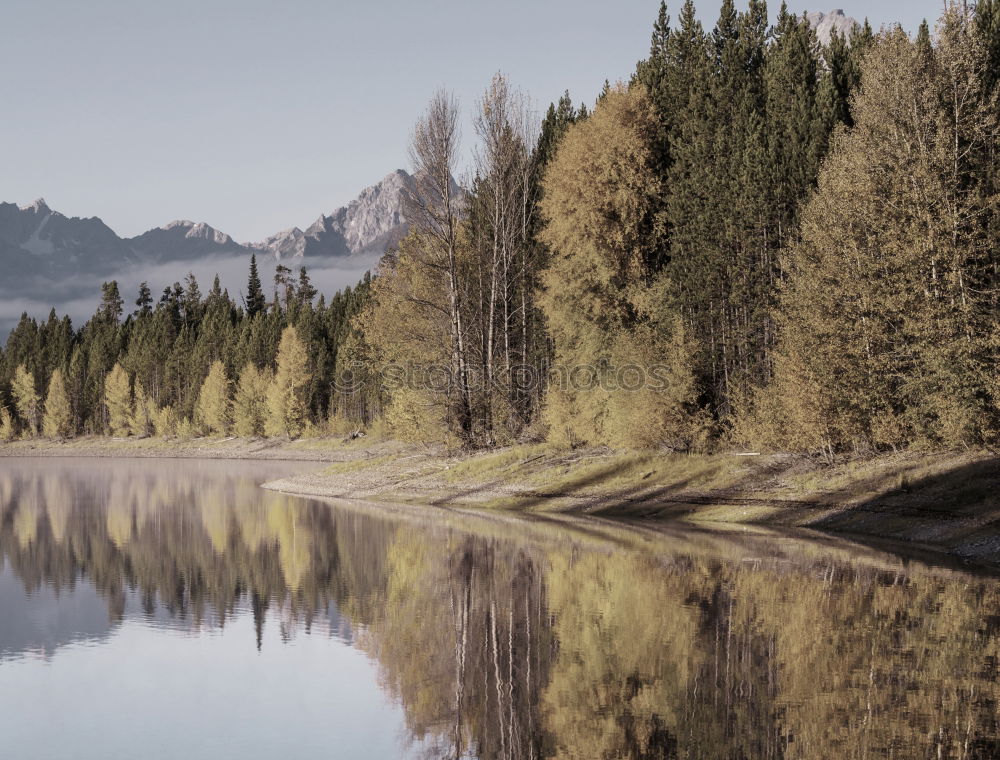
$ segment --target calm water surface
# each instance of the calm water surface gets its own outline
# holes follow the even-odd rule
[[[1000,585],[995,578],[823,539],[551,519],[477,519],[451,512],[377,511],[355,504],[329,504],[264,492],[257,484],[304,468],[300,465],[133,461],[0,459],[0,758],[398,758],[999,758],[1000,747]]]

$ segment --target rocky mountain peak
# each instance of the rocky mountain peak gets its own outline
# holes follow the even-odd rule
[[[829,44],[835,31],[840,35],[846,38],[850,38],[854,31],[860,24],[855,18],[846,15],[843,9],[833,9],[829,13],[813,12],[808,14],[807,19],[816,32],[819,42],[823,45]]]
[[[30,204],[17,207],[22,211],[27,211],[45,214],[51,213],[51,210],[46,203],[44,198],[39,197]]]
[[[404,211],[405,189],[413,187],[413,178],[404,170],[397,170],[387,175],[379,182],[365,189],[350,203],[327,214],[322,214],[304,231],[297,227],[282,231],[259,243],[247,246],[273,253],[277,259],[320,256],[324,257],[382,253],[387,246],[396,242],[405,234],[406,226]]]

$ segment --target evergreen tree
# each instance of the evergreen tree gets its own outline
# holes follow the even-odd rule
[[[851,46],[847,38],[833,29],[830,42],[822,53],[826,66],[826,74],[822,81],[822,95],[826,112],[826,118],[830,129],[841,123],[850,129],[854,124],[850,104],[850,99],[860,83],[860,63],[855,48]]]
[[[247,294],[245,301],[245,305],[247,316],[252,318],[264,311],[266,305],[266,301],[258,271],[255,253],[251,257],[248,285]]]
[[[290,269],[279,263],[275,269],[274,280],[274,309],[279,310],[283,305],[287,309],[295,302],[295,288]]]
[[[99,313],[105,320],[117,324],[122,315],[124,303],[119,291],[117,281],[102,283],[102,301],[99,309]]]
[[[317,294],[316,288],[312,285],[305,267],[299,267],[298,287],[297,292],[299,304],[303,306],[307,305],[311,305]]]
[[[983,58],[983,82],[985,93],[994,92],[1000,80],[1000,0],[978,0],[975,5],[975,20],[978,36],[981,41]]]
[[[665,1],[661,0],[658,16],[653,29],[651,40],[649,57],[638,64],[635,79],[645,87],[658,115],[659,127],[656,139],[658,164],[664,172],[669,165],[669,141],[674,113],[674,95],[671,85],[671,76],[673,72],[671,57],[671,38],[670,19]]]
[[[135,316],[147,315],[151,313],[153,300],[151,292],[147,282],[144,281],[140,284],[138,297],[135,303],[138,308],[134,313]]]
[[[202,312],[202,297],[199,285],[194,274],[189,272],[185,279],[185,285],[181,305],[184,323],[188,325],[196,324],[200,320]]]

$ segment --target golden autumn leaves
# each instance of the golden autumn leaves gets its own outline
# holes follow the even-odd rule
[[[104,408],[106,431],[113,436],[162,436],[235,433],[244,437],[275,436],[297,437],[302,434],[308,422],[307,392],[311,374],[306,347],[292,325],[282,331],[275,370],[247,363],[235,384],[227,377],[222,361],[214,361],[200,387],[193,419],[180,418],[170,405],[159,407],[135,380],[117,362],[104,380]],[[12,391],[18,416],[27,423],[21,434],[30,438],[41,433],[50,438],[65,438],[73,433],[72,410],[62,370],[53,371],[43,405],[35,387],[35,380],[23,365],[16,370]],[[0,411],[0,439],[9,440],[17,433],[10,411],[3,407]]]

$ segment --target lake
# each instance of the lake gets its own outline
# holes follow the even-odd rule
[[[265,491],[260,483],[311,467],[299,464],[166,460],[0,459],[0,757],[23,759],[220,758],[1000,758],[1000,582],[990,573],[814,534],[708,530],[669,524],[634,524],[550,516],[476,515],[454,510],[322,502]]]

